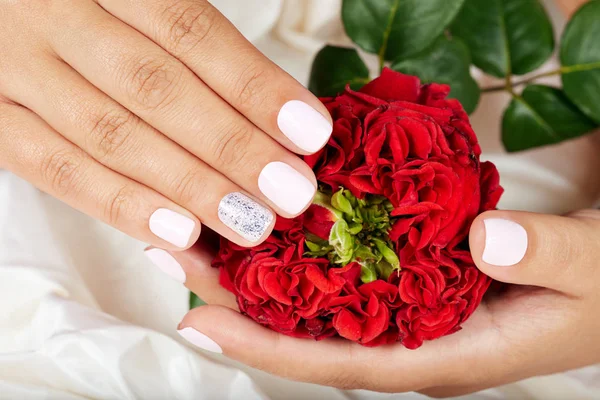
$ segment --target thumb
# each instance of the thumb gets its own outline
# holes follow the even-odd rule
[[[599,273],[598,265],[600,258],[600,211],[592,210],[583,210],[568,216],[558,216],[512,211],[492,211],[484,213],[477,217],[470,230],[470,248],[475,263],[482,272],[499,281],[510,283],[545,287],[574,295],[583,294],[593,288]]]

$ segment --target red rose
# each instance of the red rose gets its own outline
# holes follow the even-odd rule
[[[400,74],[386,68],[380,77],[356,92],[347,88],[344,94],[324,100],[334,120],[334,132],[328,146],[305,160],[315,169],[318,180],[331,186],[334,191],[341,185],[361,199],[367,193],[385,196],[395,207],[392,216],[400,217],[392,228],[390,239],[401,242],[397,250],[401,252],[406,241],[419,250],[431,245],[443,248],[458,237],[459,241],[466,237],[471,221],[481,210],[481,177],[483,173],[494,175],[496,169],[490,164],[480,164],[479,157],[481,151],[467,115],[456,100],[447,100],[449,86],[435,84],[421,85],[418,78]],[[495,207],[501,193],[498,180],[486,180],[488,196],[483,204],[486,210]]]
[[[460,251],[455,253],[453,258],[448,255],[441,256],[441,265],[436,268],[419,265],[404,265],[398,280],[399,293],[403,304],[396,314],[396,323],[399,328],[402,342],[407,348],[413,349],[421,346],[424,340],[431,340],[454,332],[460,329],[460,324],[468,318],[479,304],[484,294],[491,282],[490,278],[480,272],[474,265],[469,253],[465,251]]]
[[[357,91],[348,88],[341,95],[323,100],[334,121],[333,134],[325,149],[304,158],[315,172],[321,189],[306,213],[292,220],[278,218],[273,234],[262,244],[252,249],[245,249],[225,241],[213,265],[221,268],[221,283],[236,295],[241,311],[260,323],[285,334],[320,339],[334,334],[370,347],[399,341],[408,348],[418,348],[422,343],[457,331],[479,304],[491,281],[476,268],[468,250],[467,235],[473,219],[481,212],[495,208],[502,193],[496,168],[489,162],[479,162],[481,150],[466,114],[458,101],[447,99],[449,86],[436,84],[421,85],[419,79],[385,69],[381,76]]]
[[[354,264],[351,270],[347,281],[339,295],[332,298],[329,302],[328,308],[333,314],[333,326],[339,335],[345,338],[362,344],[366,346],[374,346],[396,342],[399,336],[397,327],[392,318],[393,310],[401,305],[398,287],[380,279],[360,286],[358,278],[360,271],[360,265]]]
[[[223,239],[220,250],[212,265],[221,269],[220,281],[222,285],[236,295],[240,310],[258,322],[275,330],[293,336],[322,338],[334,333],[331,329],[331,322],[319,317],[328,313],[326,308],[330,299],[339,294],[346,281],[344,277],[347,268],[329,268],[329,260],[321,258],[307,258],[297,251],[297,244],[289,244],[290,235],[293,237],[301,225],[297,220],[278,219],[274,232],[266,242],[252,249],[243,248]]]

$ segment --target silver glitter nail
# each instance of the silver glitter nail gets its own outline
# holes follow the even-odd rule
[[[242,193],[235,192],[227,195],[222,199],[218,207],[218,217],[223,223],[245,239],[251,242],[256,242],[262,237],[273,221],[274,216],[270,211]]]

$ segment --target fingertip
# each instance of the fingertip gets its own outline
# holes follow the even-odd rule
[[[529,243],[527,231],[519,222],[521,213],[505,211],[488,211],[478,216],[474,221],[471,227],[469,241],[472,257],[477,267],[485,273],[497,279],[504,280],[508,268],[516,266],[525,258]]]
[[[487,212],[476,217],[472,224],[470,228],[469,237],[469,245],[472,257],[476,264],[479,265],[484,248],[485,244],[485,228],[484,221],[488,214]]]
[[[201,223],[195,216],[186,210],[174,207],[168,208],[158,208],[151,214],[148,223],[148,227],[150,231],[159,241],[154,244],[162,248],[174,251],[184,251],[194,245],[200,236],[201,230]]]

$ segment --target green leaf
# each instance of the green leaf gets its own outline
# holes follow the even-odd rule
[[[600,0],[593,0],[581,7],[572,18],[565,30],[561,39],[560,56],[563,87],[567,96],[587,115],[595,121],[600,124]]]
[[[206,305],[206,303],[195,294],[191,292],[190,293],[190,302],[189,300],[190,309],[192,309],[201,306]]]
[[[540,146],[557,143],[565,140],[577,137],[594,129],[596,125],[579,111],[568,99],[563,92],[559,89],[541,85],[530,85],[524,90],[521,96],[515,96],[504,114],[502,125],[502,135],[505,148],[511,152],[518,151]]]
[[[343,91],[348,83],[352,89],[358,90],[365,84],[369,82],[369,70],[360,57],[355,49],[330,46],[326,46],[317,54],[312,66],[309,82],[309,89],[318,97],[333,96]]]
[[[467,47],[460,39],[449,39],[442,35],[432,46],[413,58],[396,60],[390,67],[395,70],[407,74],[418,76],[423,82],[428,83],[434,82],[447,84],[451,86],[450,97],[459,100],[468,113],[472,113],[478,104],[480,96],[480,88],[470,74],[471,58]]]
[[[343,0],[342,11],[342,17],[346,33],[355,43],[367,52],[379,54],[381,59],[390,60],[415,54],[430,46],[433,42],[446,28],[457,14],[465,0]]]
[[[552,25],[545,10],[538,0],[466,0],[465,4],[451,28],[452,34],[463,39],[471,51],[474,64],[485,72],[498,77],[504,77],[512,75],[523,75],[536,69],[540,66],[552,55],[554,48],[554,39]]]

